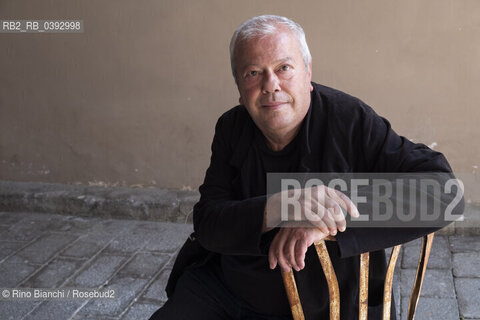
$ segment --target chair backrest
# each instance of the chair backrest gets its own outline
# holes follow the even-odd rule
[[[330,305],[330,320],[336,320],[340,319],[340,295],[337,278],[324,241],[335,241],[334,237],[328,237],[323,240],[315,243],[315,247],[324,273],[327,281],[329,293]],[[429,257],[434,236],[434,232],[423,237],[419,261],[417,267],[416,275],[409,303],[407,319],[413,320],[414,318]],[[359,319],[363,320],[367,320],[368,304],[368,285],[369,263],[369,252],[360,254],[359,300]],[[385,280],[383,302],[383,320],[390,320],[392,286],[395,267],[401,246],[401,244],[394,247],[390,256]],[[294,320],[303,320],[304,316],[293,273],[291,270],[288,272],[281,272]]]

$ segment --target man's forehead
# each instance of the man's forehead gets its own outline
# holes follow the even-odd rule
[[[273,34],[266,35],[244,40],[237,44],[235,52],[235,58],[240,65],[244,65],[257,64],[256,60],[262,59],[270,56],[272,59],[271,63],[286,61],[295,61],[298,54],[301,54],[300,46],[296,38],[289,32],[280,31]]]
[[[242,39],[237,45],[237,49],[248,47],[260,47],[273,44],[291,41],[296,41],[296,38],[290,30],[282,28],[268,34],[263,34],[255,35],[246,39]]]

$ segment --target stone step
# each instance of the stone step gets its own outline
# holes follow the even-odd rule
[[[40,183],[0,181],[0,211],[9,212],[31,212],[76,215],[86,217],[129,219],[158,221],[165,222],[192,223],[192,213],[194,204],[199,200],[199,193],[195,191],[151,188],[109,187]]]
[[[193,207],[200,197],[199,192],[195,190],[163,189],[155,188],[109,187],[43,183],[0,181],[0,211],[11,212],[30,212],[62,214],[90,217],[145,220],[165,222],[192,223]],[[456,221],[437,233],[439,235],[480,235],[480,206],[467,203],[465,210],[465,221]]]

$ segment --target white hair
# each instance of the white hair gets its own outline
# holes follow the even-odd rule
[[[253,39],[251,38],[263,37],[270,35],[278,31],[278,27],[281,26],[287,27],[294,35],[298,39],[305,66],[307,70],[311,62],[311,55],[306,40],[304,31],[299,24],[285,17],[274,15],[264,15],[260,16],[254,17],[245,22],[237,28],[232,37],[230,44],[230,59],[233,77],[236,79],[236,68],[234,55],[237,44],[242,41]]]

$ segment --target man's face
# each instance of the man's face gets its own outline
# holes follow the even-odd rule
[[[289,30],[283,30],[263,38],[256,38],[239,43],[235,51],[236,75],[237,84],[240,95],[240,103],[246,107],[250,115],[263,134],[271,136],[287,134],[298,129],[308,110],[310,103],[310,92],[314,89],[311,85],[311,65],[306,69],[301,52],[299,42]]]

